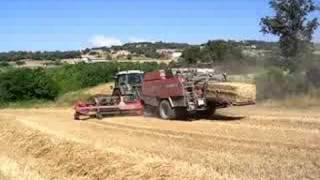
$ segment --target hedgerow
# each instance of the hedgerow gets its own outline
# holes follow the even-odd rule
[[[156,63],[123,63],[111,62],[109,63],[105,63],[87,64],[83,63],[74,65],[64,65],[56,68],[44,69],[30,69],[22,68],[6,70],[0,73],[0,103],[34,100],[40,99],[47,100],[54,100],[59,96],[71,91],[74,91],[85,88],[112,81],[115,74],[119,71],[136,69],[148,72],[157,69],[161,66]]]

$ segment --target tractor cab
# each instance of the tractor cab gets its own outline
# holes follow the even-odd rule
[[[136,96],[140,96],[140,92],[143,80],[144,71],[135,70],[131,70],[129,71],[122,71],[116,74],[115,78],[114,76],[115,82],[115,86],[113,90],[113,95],[116,96],[122,96],[127,95],[131,96],[132,95]]]

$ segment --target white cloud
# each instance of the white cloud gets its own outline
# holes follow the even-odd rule
[[[128,40],[128,42],[132,43],[147,42],[152,42],[152,43],[156,41],[154,41],[142,38],[132,37],[131,36]]]
[[[129,42],[134,43],[143,42],[147,42],[147,40],[142,38],[131,37],[130,39],[129,37]]]
[[[116,38],[112,37],[107,37],[103,35],[96,35],[91,38],[89,42],[90,42],[91,46],[96,47],[104,47],[104,46],[108,47],[121,45],[123,44],[122,41]]]

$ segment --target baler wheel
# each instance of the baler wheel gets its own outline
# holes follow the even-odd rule
[[[101,113],[97,112],[96,117],[98,120],[102,120],[103,119],[103,115]]]
[[[170,101],[164,100],[163,99],[160,103],[159,108],[159,114],[162,119],[168,120],[172,120],[176,118],[175,115],[174,109],[171,106],[169,102]]]
[[[150,105],[145,104],[144,107],[144,112],[143,113],[145,117],[152,117],[155,113],[156,115],[155,111],[156,111],[154,107]]]
[[[80,114],[77,112],[75,112],[74,115],[74,120],[80,120]]]
[[[199,117],[202,118],[208,118],[212,117],[215,113],[216,111],[216,107],[214,103],[210,103],[209,105],[208,103],[208,108],[207,110],[198,112]]]
[[[178,107],[174,109],[175,113],[176,119],[181,120],[188,120],[188,113],[185,107]]]

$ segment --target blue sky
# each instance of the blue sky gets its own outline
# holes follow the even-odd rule
[[[246,39],[269,40],[275,40],[275,37],[263,35],[260,31],[259,22],[261,17],[268,15],[272,13],[268,5],[268,0],[72,0],[0,0],[0,51],[19,50],[70,50],[102,45],[110,45],[119,44],[127,42],[146,41],[151,41],[184,42],[196,44],[205,42],[210,39],[228,39],[241,40]],[[318,29],[315,35],[315,39],[320,42],[320,33]],[[319,12],[314,16],[320,16]]]

